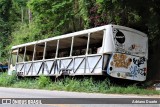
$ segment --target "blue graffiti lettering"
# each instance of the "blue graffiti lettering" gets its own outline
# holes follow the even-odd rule
[[[130,71],[131,71],[131,75],[134,77],[137,77],[137,73],[138,67],[136,66],[132,67],[134,66],[131,66]]]
[[[131,66],[130,70],[132,75],[137,77],[137,74],[142,74],[140,75],[146,76],[145,69],[147,68],[138,68],[138,66],[133,66],[135,67]]]

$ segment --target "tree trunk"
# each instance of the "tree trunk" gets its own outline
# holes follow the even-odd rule
[[[22,6],[21,8],[21,21],[23,24],[24,20],[24,11]]]
[[[30,25],[32,18],[32,14],[30,9],[28,9],[29,22]]]

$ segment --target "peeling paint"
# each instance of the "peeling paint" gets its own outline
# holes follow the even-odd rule
[[[114,54],[113,59],[113,61],[111,63],[112,66],[120,68],[119,67],[129,68],[127,67],[131,64],[132,60],[132,59],[128,57],[124,54]]]

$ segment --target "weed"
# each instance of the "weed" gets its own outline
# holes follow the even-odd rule
[[[43,88],[47,86],[47,85],[51,83],[51,82],[50,78],[42,75],[36,80],[37,82],[37,84],[39,88]]]
[[[88,77],[78,79],[78,78],[71,77],[67,77],[62,79],[60,79],[54,82],[48,77],[42,75],[42,76],[36,78],[25,78],[17,79],[15,75],[10,76],[5,73],[1,73],[0,76],[0,86],[10,87],[27,88],[34,89],[41,89],[58,90],[71,91],[84,92],[109,93],[126,94],[137,94],[150,95],[157,94],[155,95],[160,95],[160,91],[151,90],[147,90],[144,88],[140,88],[135,85],[131,85],[123,87],[123,86],[113,84],[107,77],[105,80],[96,80],[92,78],[86,78]]]
[[[6,71],[5,73],[1,73],[0,76],[0,86],[10,86],[16,82],[17,80],[17,78],[15,74],[11,75],[8,75]]]

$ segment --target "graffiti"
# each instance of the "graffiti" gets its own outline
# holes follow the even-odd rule
[[[121,31],[117,30],[115,37],[115,39],[116,39],[118,43],[123,44],[125,41],[125,36]]]
[[[138,73],[142,75],[146,76],[146,68],[139,68]]]
[[[129,53],[136,54],[145,54],[145,52],[143,52],[143,47],[140,45],[137,44],[133,44],[127,49],[131,52]]]
[[[129,77],[133,77],[134,75],[132,73],[128,72],[126,72],[125,75]],[[137,75],[135,75],[135,76],[136,76]]]
[[[120,31],[116,29],[113,30],[115,31],[113,31],[115,35],[114,40],[115,38],[116,51],[118,52],[125,53],[125,47],[124,49],[125,45],[124,46],[125,39],[125,35]]]
[[[127,58],[127,55],[123,54],[114,54],[113,58],[113,62],[112,60],[111,65],[117,67],[117,68],[121,67],[128,68],[129,65],[131,64],[132,60],[131,58]]]
[[[118,52],[125,53],[125,50],[123,45],[120,45],[116,44],[117,48],[116,46],[116,51]]]
[[[146,73],[147,69],[145,68],[138,68],[138,66],[133,66],[135,67],[131,66],[130,70],[132,75],[137,77],[137,74],[139,74],[143,76],[146,76]]]
[[[143,76],[146,76],[147,69],[145,68],[140,68],[140,65],[143,64],[144,64],[145,60],[145,58],[144,57],[138,58],[140,59],[133,58],[133,62],[135,65],[136,66],[131,66],[130,69],[132,75],[133,73],[133,76],[137,76],[135,75],[139,74]]]
[[[132,67],[134,66],[131,66],[130,71],[131,71],[131,75],[134,77],[138,77],[137,76],[138,67],[136,66]]]
[[[145,58],[143,57],[139,58],[141,59],[137,59],[133,58],[133,63],[139,67],[140,67],[141,64],[144,64],[145,60]]]
[[[138,51],[142,51],[142,46],[136,44],[132,44],[129,48],[129,50],[134,51],[132,50]]]

